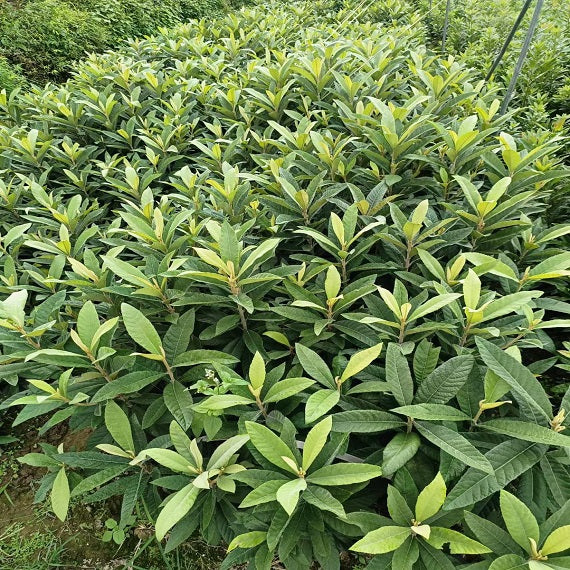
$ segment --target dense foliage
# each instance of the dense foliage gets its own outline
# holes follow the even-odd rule
[[[123,42],[127,39],[152,34],[161,27],[174,25],[194,18],[208,16],[224,11],[234,3],[223,0],[24,0],[17,2],[1,2],[0,7],[0,53],[9,61],[0,63],[0,88],[10,91],[24,82],[24,76],[35,82],[58,81],[67,76],[74,61],[83,58],[87,52],[99,51]]]
[[[546,3],[541,13],[540,22],[532,42],[530,52],[524,64],[524,72],[517,83],[516,102],[521,107],[526,107],[522,115],[526,127],[535,128],[537,124],[550,125],[557,116],[570,113],[570,12],[566,0],[555,0]],[[461,56],[462,61],[486,74],[521,10],[523,3],[515,0],[468,0],[454,4],[451,12],[446,47],[450,52]],[[517,33],[493,79],[506,84],[510,79],[523,42],[534,7],[533,3]],[[432,41],[440,43],[445,16],[445,3],[433,3],[432,9],[428,8],[428,0],[417,0],[417,5],[426,12],[426,26]]]
[[[569,175],[556,158],[560,143],[554,136],[533,142],[506,131],[511,117],[498,115],[498,96],[456,60],[440,58],[423,48],[418,21],[402,22],[392,8],[362,13],[355,4],[336,12],[329,5],[312,3],[245,10],[215,23],[200,21],[85,61],[70,82],[0,100],[0,232],[0,375],[11,395],[2,408],[21,406],[15,425],[47,414],[41,433],[61,422],[92,431],[85,451],[47,445],[23,461],[48,470],[35,495],[64,519],[72,499],[91,503],[121,496],[121,516],[114,533],[124,529],[137,505],[154,520],[157,536],[171,551],[197,531],[207,542],[230,544],[224,568],[246,562],[251,569],[269,569],[276,557],[287,569],[339,568],[342,550],[372,555],[368,569],[570,568],[569,436],[564,435],[570,393],[551,400],[541,378],[555,382],[569,366],[558,340],[569,324],[570,305],[565,299],[570,256],[563,246],[570,226],[547,224],[542,215],[551,190]]]

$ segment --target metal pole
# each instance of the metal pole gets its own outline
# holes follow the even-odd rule
[[[500,114],[504,114],[506,111],[512,97],[525,60],[529,50],[532,39],[538,23],[544,0],[538,0],[521,50],[521,51],[511,79],[504,99],[501,106]]]
[[[488,81],[500,63],[505,53],[527,12],[533,0],[526,0],[517,18],[504,43],[501,49],[493,63],[489,71],[486,76],[485,80]]]
[[[452,0],[447,0],[446,7],[444,26],[443,30],[442,43],[442,51],[445,51],[449,22],[449,18],[451,9],[451,4]]]

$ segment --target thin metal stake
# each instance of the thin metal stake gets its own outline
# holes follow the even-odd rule
[[[500,63],[508,48],[511,42],[527,12],[533,0],[526,0],[517,18],[504,43],[500,51],[494,61],[489,71],[486,76],[485,80],[488,81]]]
[[[444,26],[443,30],[442,43],[442,51],[445,51],[449,21],[452,0],[447,0],[446,7]]]
[[[504,114],[512,98],[516,85],[518,79],[522,70],[524,63],[530,47],[533,36],[538,24],[544,0],[538,0],[521,50],[521,51],[511,79],[500,109],[500,114]]]

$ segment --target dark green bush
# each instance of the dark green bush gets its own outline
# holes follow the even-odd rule
[[[49,496],[55,515],[64,519],[72,498],[92,503],[120,497],[119,531],[125,529],[135,508],[147,515],[170,552],[197,531],[209,544],[229,543],[224,569],[246,563],[250,569],[269,570],[277,557],[287,569],[339,569],[342,550],[374,554],[368,569],[569,569],[570,501],[567,424],[568,391],[551,401],[540,378],[562,384],[558,332],[568,330],[570,305],[553,290],[570,276],[570,255],[562,246],[570,226],[548,224],[542,217],[549,193],[568,173],[554,158],[560,141],[520,139],[506,131],[510,117],[497,117],[498,99],[459,62],[438,57],[420,45],[422,29],[416,19],[399,26],[393,12],[378,11],[379,25],[350,5],[337,13],[326,2],[249,9],[214,22],[201,21],[85,61],[67,84],[0,99],[0,279],[0,376],[10,394],[2,407],[21,406],[15,424],[46,414],[42,433],[61,422],[92,431],[85,451],[47,445],[22,460],[47,470],[35,497],[40,502]]]

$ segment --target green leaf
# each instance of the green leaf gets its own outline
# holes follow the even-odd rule
[[[383,456],[382,469],[384,477],[391,477],[399,469],[409,461],[416,453],[420,446],[420,437],[415,433],[400,433],[396,434],[383,450]]]
[[[289,447],[274,433],[266,427],[253,422],[247,421],[245,425],[248,434],[254,447],[268,460],[275,465],[290,472],[297,473],[282,457],[286,457],[296,464],[296,459]]]
[[[325,281],[325,292],[327,299],[335,299],[338,295],[340,291],[341,287],[341,278],[339,273],[337,269],[334,265],[330,265],[328,269]]]
[[[478,276],[473,270],[469,269],[467,277],[463,281],[463,293],[466,307],[474,310],[478,307],[481,290],[481,283]]]
[[[362,539],[352,546],[349,550],[371,554],[381,554],[394,551],[402,545],[407,538],[411,535],[411,531],[409,527],[391,526],[385,526],[369,533]]]
[[[479,424],[482,428],[528,442],[533,442],[541,444],[564,447],[570,447],[570,437],[554,431],[551,429],[532,423],[507,419],[498,419],[496,420],[490,420],[484,423]]]
[[[98,403],[103,401],[112,399],[121,394],[129,394],[140,391],[160,378],[165,375],[164,373],[156,374],[150,374],[145,371],[137,371],[129,373],[106,384],[94,394],[90,401],[92,403]]]
[[[107,402],[105,409],[105,426],[117,444],[126,451],[134,455],[135,450],[130,423],[127,414],[112,400]]]
[[[307,435],[303,449],[302,469],[306,472],[323,449],[332,427],[332,417],[328,416],[312,428]]]
[[[397,416],[384,411],[370,410],[350,410],[333,414],[333,431],[343,433],[373,433],[400,428],[407,424],[403,421]]]
[[[404,406],[392,409],[391,411],[396,413],[405,415],[414,419],[438,421],[470,421],[471,418],[456,408],[442,404],[431,404],[417,404],[408,406]]]
[[[25,307],[28,296],[27,290],[23,289],[9,295],[4,301],[0,301],[0,318],[5,318],[13,321],[22,327],[24,326],[25,314]]]
[[[237,548],[253,548],[265,542],[267,536],[267,532],[261,531],[253,531],[236,536],[230,543],[227,550],[229,552]]]
[[[179,316],[177,322],[171,325],[164,336],[163,341],[163,345],[165,352],[167,361],[172,364],[178,356],[186,351],[193,333],[195,324],[195,310],[189,310]]]
[[[302,478],[298,478],[281,485],[276,493],[276,499],[290,517],[298,504],[299,494],[307,488],[307,482]]]
[[[390,517],[397,523],[404,526],[409,526],[412,524],[414,516],[412,511],[401,493],[393,485],[388,485],[387,492],[387,506]]]
[[[413,567],[419,557],[419,550],[418,541],[411,536],[406,539],[406,541],[393,553],[392,564],[392,568],[397,568],[400,570],[413,570]]]
[[[276,494],[278,489],[288,481],[285,480],[272,480],[264,482],[250,492],[243,500],[239,507],[242,508],[246,508],[269,502],[276,501]]]
[[[478,542],[456,531],[445,528],[432,526],[428,543],[438,550],[442,548],[444,544],[448,543],[451,554],[465,554],[470,555],[491,553],[490,549]]]
[[[489,570],[521,570],[528,569],[528,565],[526,561],[521,557],[517,555],[512,554],[508,554],[500,557],[493,561],[489,567]]]
[[[239,359],[229,354],[215,350],[210,350],[199,349],[187,351],[181,354],[175,359],[173,367],[190,366],[194,366],[200,364],[210,364],[208,365],[220,364],[228,366],[239,362]]]
[[[124,324],[130,337],[151,354],[162,355],[162,344],[159,336],[156,330],[150,321],[137,309],[123,302],[121,309]]]
[[[287,378],[273,385],[267,392],[263,400],[264,403],[268,403],[277,402],[283,400],[299,393],[315,383],[316,381],[300,377],[302,378]]]
[[[565,550],[570,549],[570,525],[566,525],[558,528],[549,535],[545,541],[541,549],[540,549],[543,555],[548,555],[565,551]]]
[[[231,437],[218,446],[211,456],[207,466],[208,470],[225,468],[235,453],[245,445],[249,439],[249,435],[237,435],[232,437]]]
[[[430,374],[425,379],[421,384],[414,399],[414,403],[445,404],[455,396],[467,380],[474,364],[474,357],[467,355],[452,358],[438,367]]]
[[[495,554],[500,555],[507,554],[515,552],[519,552],[519,548],[510,535],[501,528],[492,522],[468,511],[465,511],[464,516],[468,527],[475,535],[478,540],[487,547],[491,549]]]
[[[456,432],[444,426],[420,422],[416,422],[415,425],[419,432],[432,443],[465,464],[488,473],[493,473],[493,468],[489,462],[467,439]]]
[[[439,347],[434,348],[431,342],[427,341],[426,339],[422,339],[415,350],[413,361],[413,371],[417,383],[421,384],[426,377],[434,370],[437,364],[439,355],[441,349]]]
[[[445,500],[447,491],[445,482],[440,472],[438,472],[432,482],[427,485],[420,493],[416,502],[415,511],[415,515],[416,521],[422,523],[429,518],[436,514],[441,508]]]
[[[163,392],[163,397],[165,405],[175,419],[185,431],[191,427],[193,414],[192,408],[193,402],[192,398],[187,388],[179,382],[170,382],[165,388]]]
[[[373,478],[381,476],[382,472],[379,466],[361,463],[347,464],[340,464],[328,465],[321,468],[307,476],[307,481],[313,484],[327,486],[347,485],[357,483],[365,482]]]
[[[503,380],[509,384],[512,393],[523,400],[536,413],[543,419],[549,420],[553,416],[552,407],[547,395],[543,388],[531,372],[514,358],[493,344],[481,338],[475,338],[481,357],[486,365]]]
[[[469,469],[461,478],[449,494],[444,507],[445,511],[468,506],[479,502],[503,488],[537,463],[544,454],[545,448],[535,443],[531,443],[518,440],[509,440],[501,443],[489,451],[485,455],[494,469],[494,473],[485,473],[475,469]]]
[[[180,454],[168,449],[156,448],[149,448],[140,453],[145,457],[149,457],[161,465],[173,471],[189,474],[197,472],[196,466],[191,462]]]
[[[303,494],[303,500],[321,510],[330,512],[340,518],[345,518],[346,516],[342,503],[335,498],[327,489],[313,485],[310,485]]]
[[[454,293],[445,294],[439,295],[430,299],[415,309],[409,317],[407,321],[411,322],[426,315],[436,311],[448,305],[462,295]]]
[[[87,347],[91,347],[92,340],[100,325],[99,318],[95,306],[90,300],[83,304],[83,305],[78,314],[77,323],[77,331],[80,338]]]
[[[530,544],[529,539],[533,539],[537,544],[539,540],[539,527],[536,519],[528,507],[513,495],[504,490],[500,491],[500,503],[501,513],[508,531],[511,536],[526,552],[530,552]]]
[[[310,424],[325,414],[335,406],[340,401],[340,393],[336,390],[319,390],[310,396],[307,401],[305,407],[305,423]]]
[[[379,356],[382,349],[383,343],[380,343],[367,349],[358,352],[352,355],[340,379],[341,383],[362,371],[374,361]]]
[[[336,388],[334,379],[327,365],[317,353],[301,344],[297,343],[295,346],[296,355],[303,368],[310,376],[323,385],[332,388]]]
[[[68,511],[70,498],[70,489],[65,469],[63,466],[58,472],[54,481],[50,497],[52,509],[58,518],[62,523],[65,519]]]
[[[266,374],[265,364],[263,358],[260,353],[256,351],[251,363],[249,370],[249,377],[250,383],[254,390],[260,390],[263,386],[265,380]]]
[[[395,399],[401,406],[411,404],[413,399],[414,386],[407,360],[401,351],[400,346],[394,343],[390,343],[387,348],[386,361],[386,380]]]
[[[188,513],[194,504],[201,490],[190,483],[172,496],[160,513],[156,521],[155,528],[156,535],[158,540],[162,540],[168,531]]]

